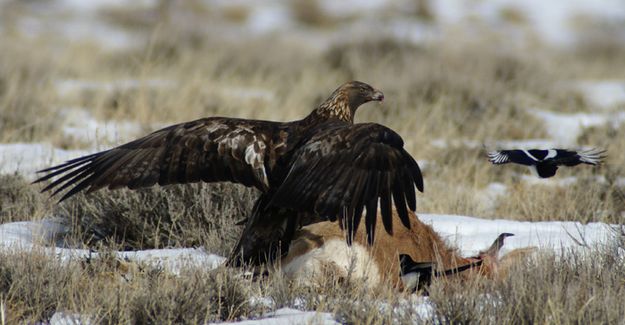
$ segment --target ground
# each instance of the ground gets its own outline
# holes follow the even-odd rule
[[[297,317],[313,317],[305,311],[320,311],[311,322],[384,323],[470,321],[485,323],[615,323],[625,318],[623,305],[625,186],[625,73],[624,5],[617,1],[441,1],[426,0],[342,2],[320,0],[274,1],[89,1],[4,1],[0,1],[0,304],[0,323],[34,322],[151,323],[199,323]],[[513,232],[503,251],[529,246],[542,247],[539,255],[498,283],[453,284],[435,283],[428,298],[399,294],[387,288],[366,289],[354,282],[313,289],[289,284],[278,273],[258,283],[217,266],[241,231],[235,224],[244,217],[258,193],[232,184],[177,186],[137,191],[102,191],[60,204],[38,193],[40,186],[30,184],[37,170],[74,157],[125,142],[164,125],[215,115],[287,121],[303,117],[338,85],[350,79],[364,80],[385,93],[385,103],[361,106],[355,121],[381,123],[397,131],[424,171],[425,193],[418,196],[417,214],[466,256],[488,246],[499,232]],[[497,148],[606,148],[608,156],[603,166],[564,168],[552,179],[541,181],[520,166],[488,164],[486,152]]]

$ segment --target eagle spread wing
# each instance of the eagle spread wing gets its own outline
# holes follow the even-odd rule
[[[392,234],[391,200],[394,202],[401,220],[406,227],[410,227],[407,209],[416,210],[415,185],[419,191],[423,191],[423,181],[420,169],[416,162],[403,148],[403,141],[400,136],[390,129],[377,124],[327,124],[294,152],[293,162],[286,177],[273,196],[271,204],[303,211],[308,211],[333,219],[338,216],[341,225],[347,227],[347,240],[351,243],[351,238],[360,223],[363,212],[366,207],[365,221],[369,243],[373,243],[378,204],[380,202],[382,220],[387,231]]]
[[[269,186],[267,166],[271,164],[268,158],[273,156],[274,144],[272,136],[279,124],[274,122],[233,119],[229,118],[205,118],[164,128],[144,137],[112,149],[74,159],[63,164],[39,171],[47,174],[34,182],[41,182],[61,175],[41,191],[54,190],[53,195],[70,188],[62,197],[61,201],[85,189],[87,193],[106,187],[110,189],[125,187],[132,189],[151,186],[157,184],[163,185],[180,183],[228,181],[236,182],[265,191]]]
[[[423,182],[421,172],[416,162],[403,148],[403,141],[400,136],[388,128],[375,124],[353,124],[354,113],[359,106],[370,101],[383,101],[383,93],[362,82],[352,81],[341,86],[324,102],[303,119],[286,123],[228,118],[207,118],[171,126],[154,132],[142,138],[109,150],[78,158],[41,171],[46,174],[34,182],[53,180],[42,191],[54,190],[53,195],[66,190],[61,201],[83,190],[90,192],[103,188],[136,188],[179,183],[231,181],[258,188],[262,193],[258,200],[229,262],[238,265],[242,262],[262,263],[268,257],[276,256],[276,250],[284,254],[297,227],[326,219],[340,219],[340,226],[348,228],[346,241],[350,242],[366,208],[365,220],[369,243],[373,242],[379,201],[385,230],[392,232],[391,207],[394,203],[403,224],[409,228],[407,209],[416,210],[415,186],[423,192]]]

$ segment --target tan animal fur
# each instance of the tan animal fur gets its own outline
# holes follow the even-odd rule
[[[399,254],[408,254],[416,262],[435,262],[439,270],[448,269],[474,262],[477,257],[464,258],[454,249],[448,246],[431,227],[423,223],[412,213],[410,215],[411,229],[404,228],[393,210],[393,236],[388,234],[381,223],[377,223],[375,243],[371,248],[367,245],[365,229],[361,225],[356,234],[352,247],[346,245],[343,232],[335,222],[323,222],[307,226],[298,231],[287,255],[281,261],[282,270],[290,278],[308,283],[315,283],[317,276],[325,276],[329,271],[339,278],[364,278],[371,287],[384,283],[389,283],[398,288],[402,287],[400,276]],[[475,270],[462,272],[459,276],[464,278],[480,274],[490,278],[495,278],[504,273],[516,261],[527,255],[529,251],[513,254],[514,258],[507,258],[505,265],[500,265],[497,256],[483,258],[483,265]]]

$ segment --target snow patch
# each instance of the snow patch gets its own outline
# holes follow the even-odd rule
[[[621,122],[625,121],[625,112],[605,113],[559,113],[537,109],[530,109],[529,112],[544,121],[549,136],[558,144],[565,146],[574,146],[577,142],[578,138],[586,128],[597,126],[602,126],[610,123],[617,127]]]
[[[394,312],[398,314],[402,314],[407,312],[411,312],[415,316],[418,318],[413,320],[415,324],[422,322],[423,320],[432,319],[435,309],[428,296],[411,295],[404,299],[400,300],[399,305],[393,308]]]
[[[481,250],[488,247],[499,234],[506,232],[515,234],[515,236],[507,238],[504,246],[500,251],[502,255],[518,248],[535,247],[552,250],[561,255],[568,249],[585,249],[578,243],[584,243],[589,246],[605,244],[614,237],[614,228],[619,226],[602,223],[589,223],[584,225],[579,222],[535,222],[504,220],[489,220],[466,216],[431,214],[418,214],[418,218],[423,222],[432,226],[440,235],[458,248],[463,256],[474,256]]]
[[[463,147],[467,148],[476,149],[482,147],[482,143],[478,141],[465,139],[435,139],[430,141],[430,143],[433,147],[441,149],[446,149],[450,147]]]
[[[269,324],[273,325],[310,324],[341,324],[334,320],[332,314],[312,311],[305,311],[289,308],[282,308],[275,311],[265,314],[263,318],[252,320],[247,320],[235,322],[208,323],[211,324],[228,324],[251,325],[265,325]],[[61,312],[56,312],[50,319],[50,325],[54,325],[93,324],[90,316],[80,314]]]
[[[272,4],[269,5],[257,6],[253,9],[247,21],[247,26],[248,30],[255,34],[265,34],[271,32],[278,31],[292,24],[289,10],[286,7]]]
[[[60,220],[54,219],[46,219],[39,221],[29,221],[15,222],[3,224],[0,225],[0,245],[13,245],[28,246],[36,244],[45,244],[54,243],[65,235],[68,230],[67,226]]]
[[[100,81],[76,79],[60,79],[54,81],[53,84],[57,93],[62,97],[79,93],[85,91],[100,91],[109,92],[138,89],[143,87],[150,88],[154,88],[158,89],[172,87],[175,83],[169,80],[155,79],[137,80],[139,79],[123,79],[111,81]]]
[[[490,150],[491,148],[512,149],[525,149],[548,148],[553,148],[557,146],[557,141],[546,139],[535,139],[513,140],[489,140],[482,142],[474,140],[464,139],[436,139],[429,142],[433,147],[441,149],[454,148],[462,147],[472,149],[479,149],[484,148]]]
[[[330,0],[320,0],[319,4],[323,12],[338,17],[343,16],[343,17],[363,14],[367,12],[371,13],[372,11],[376,12],[383,9],[389,4],[389,0],[369,0],[365,1],[355,0],[344,0],[340,1]]]
[[[230,322],[227,324],[252,325],[265,325],[269,324],[276,325],[307,324],[341,324],[334,320],[332,314],[312,311],[302,311],[290,308],[282,308],[273,312],[267,313],[264,318],[252,320],[247,320],[236,322]],[[210,323],[213,324],[223,324],[221,323]]]
[[[55,312],[50,320],[49,325],[78,325],[76,324],[84,325],[88,325],[95,324],[89,316],[80,314],[73,313],[59,312]]]
[[[62,131],[66,137],[81,141],[90,143],[103,142],[107,144],[113,144],[118,143],[121,139],[125,139],[140,136],[141,127],[139,123],[124,121],[101,121],[96,119],[88,110],[81,108],[66,108],[61,110],[61,114],[64,119]]]
[[[537,185],[559,187],[565,187],[570,186],[578,182],[578,178],[574,176],[566,177],[561,177],[555,178],[557,177],[547,178],[541,178],[536,175],[521,175],[521,180],[529,185]]]
[[[620,104],[625,105],[625,80],[603,80],[601,81],[580,81],[573,84],[574,89],[578,90],[591,105],[603,109],[612,108]]]
[[[494,182],[496,183],[491,183],[484,189],[476,193],[476,195],[479,199],[479,208],[483,211],[493,211],[497,207],[497,203],[499,199],[507,194],[507,186],[502,183]]]
[[[540,178],[533,175],[520,175],[521,180],[529,185],[536,185],[558,187],[567,187],[575,184],[580,180],[576,176],[562,177]],[[597,175],[589,178],[584,178],[583,181],[587,183],[593,181],[600,184],[606,184],[608,181],[605,176],[601,175]],[[618,185],[618,179],[616,183]]]
[[[0,249],[37,250],[58,258],[63,262],[75,261],[77,259],[95,258],[99,254],[85,249],[74,249],[70,248],[41,246],[42,243],[55,242],[57,246],[62,246],[62,239],[67,231],[66,225],[55,219],[45,219],[41,221],[14,222],[0,225]],[[202,249],[188,248],[177,248],[175,249],[156,249],[136,251],[124,251],[116,252],[116,256],[121,259],[140,262],[165,269],[175,274],[179,274],[183,268],[193,266],[202,267],[206,269],[214,269],[225,261],[224,257],[208,253]]]
[[[465,24],[477,20],[482,23],[502,30],[509,35],[517,30],[508,28],[516,22],[510,22],[501,14],[506,10],[517,11],[532,32],[548,43],[560,46],[568,46],[574,44],[578,36],[578,31],[572,23],[573,19],[581,15],[593,18],[598,21],[617,21],[625,18],[625,7],[621,0],[606,0],[602,1],[582,0],[551,1],[535,0],[518,1],[509,0],[476,1],[466,0],[462,1],[456,0],[441,0],[430,2],[437,17],[443,25]]]
[[[104,9],[128,6],[130,4],[136,7],[140,6],[143,7],[154,7],[158,4],[157,0],[134,0],[130,1],[126,0],[91,0],[87,1],[79,0],[57,0],[53,2],[57,8],[81,14],[91,14],[95,13],[99,10]]]
[[[526,149],[524,150],[533,149],[539,149],[556,148],[556,142],[552,140],[544,139],[528,139],[526,140],[505,140],[495,141],[492,146],[493,147],[505,149]]]
[[[32,180],[36,178],[35,172],[47,166],[61,163],[70,159],[85,155],[90,152],[82,150],[65,150],[56,148],[49,144],[43,143],[10,143],[8,144],[0,144],[0,174],[10,174],[17,173],[21,174],[27,179]]]
[[[260,88],[246,87],[227,87],[222,90],[223,94],[227,96],[234,97],[241,99],[254,100],[268,101],[272,101],[275,97],[272,91]]]

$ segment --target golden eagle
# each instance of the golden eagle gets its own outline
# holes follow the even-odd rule
[[[384,94],[363,82],[354,81],[343,84],[305,118],[290,122],[280,122],[219,117],[211,117],[169,126],[133,141],[111,149],[74,159],[39,172],[47,174],[34,182],[53,180],[41,192],[53,190],[54,195],[67,189],[60,201],[84,190],[88,193],[105,187],[111,189],[126,187],[134,189],[156,185],[229,181],[257,188],[261,192],[247,221],[241,236],[227,263],[238,266],[246,262],[257,266],[287,253],[289,244],[296,230],[305,225],[325,220],[339,221],[341,226],[347,228],[346,236],[349,244],[364,214],[368,242],[373,244],[378,205],[381,210],[381,218],[387,232],[392,233],[391,207],[394,202],[403,225],[410,227],[407,209],[414,211],[416,207],[415,187],[423,192],[423,180],[418,164],[403,148],[403,139],[391,129],[375,123],[352,123],[358,106],[370,101],[383,101]]]

